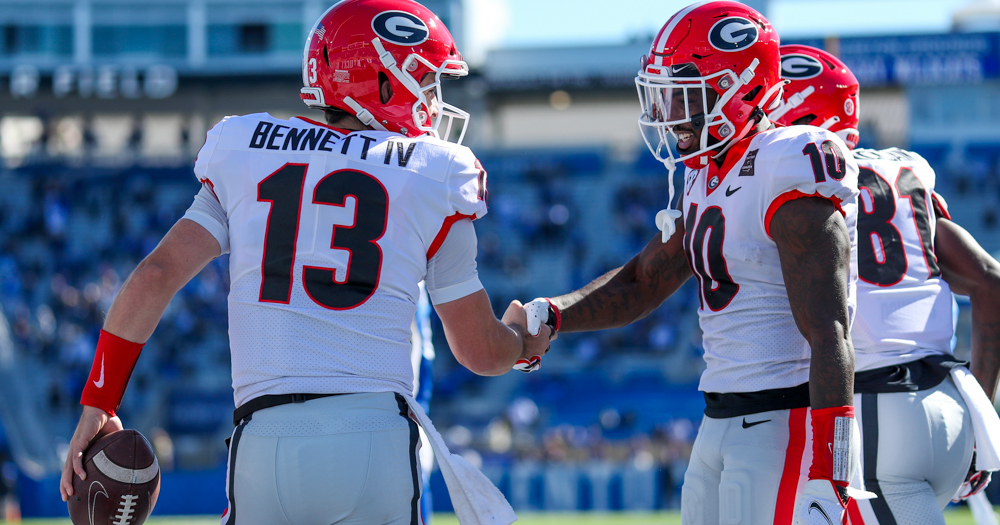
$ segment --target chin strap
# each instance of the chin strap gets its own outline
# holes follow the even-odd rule
[[[661,242],[666,243],[671,236],[676,232],[676,220],[682,216],[682,211],[670,207],[673,203],[675,191],[673,180],[673,176],[676,170],[676,164],[674,158],[667,158],[663,162],[668,171],[668,208],[659,211],[656,215],[654,220],[657,228],[661,231]]]
[[[775,121],[779,119],[792,109],[802,104],[806,98],[815,92],[815,88],[812,86],[808,86],[801,91],[790,96],[787,101],[783,103],[776,109],[769,114],[770,119]]]
[[[344,97],[344,102],[355,114],[360,121],[366,125],[381,131],[388,131],[371,113],[352,98],[348,96],[349,97]]]
[[[781,90],[788,81],[786,80],[777,83],[766,91],[762,99],[760,104],[756,107],[747,122],[736,136],[732,138],[720,152],[712,157],[718,159],[735,144],[747,136],[752,129],[762,122],[768,119],[761,107],[763,103],[770,99],[772,95]]]

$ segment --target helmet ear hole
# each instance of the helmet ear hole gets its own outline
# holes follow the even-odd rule
[[[329,67],[329,61],[328,48],[325,44],[323,47],[323,57],[327,67]]]
[[[764,86],[758,85],[746,94],[741,100],[748,102],[752,102],[757,96],[760,92]]]
[[[384,72],[379,72],[378,74],[380,97],[381,104],[387,104],[393,95],[392,87],[388,77]]]
[[[808,125],[812,123],[817,118],[815,114],[809,114],[794,120],[791,124],[794,125]]]

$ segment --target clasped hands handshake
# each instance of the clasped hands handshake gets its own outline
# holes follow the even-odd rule
[[[541,357],[549,351],[549,343],[557,337],[557,313],[546,298],[538,298],[524,305],[519,300],[512,301],[502,318],[502,322],[519,331],[523,330],[524,352],[521,359],[516,362],[512,369],[528,373],[539,369]]]

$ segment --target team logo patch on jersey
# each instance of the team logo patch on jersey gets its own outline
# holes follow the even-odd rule
[[[855,105],[853,99],[847,99],[844,103],[844,110],[847,115],[853,115],[855,109]]]
[[[741,17],[728,17],[716,23],[709,32],[709,42],[715,48],[721,51],[731,52],[744,49],[754,44],[759,39],[759,32],[757,26],[748,19]]]
[[[709,189],[714,189],[719,185],[720,181],[718,176],[714,176],[709,180],[708,185]]]
[[[744,176],[754,176],[755,170],[755,159],[760,149],[756,149],[748,152],[744,163],[740,169],[739,176],[743,177]]]
[[[817,59],[808,55],[798,54],[789,54],[781,57],[781,78],[793,80],[802,80],[816,77],[822,73],[823,69],[822,63]]]
[[[394,44],[409,46],[420,44],[427,40],[429,33],[428,26],[419,18],[412,14],[401,11],[385,11],[376,16],[372,21],[372,28],[378,36]]]

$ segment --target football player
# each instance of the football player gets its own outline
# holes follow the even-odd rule
[[[469,148],[444,141],[454,135],[461,140],[468,114],[442,101],[441,79],[465,76],[469,70],[447,29],[434,14],[413,0],[346,0],[326,10],[309,33],[304,52],[302,101],[325,112],[325,123],[301,118],[282,120],[263,113],[223,118],[210,132],[193,169],[203,186],[191,208],[131,275],[108,312],[82,402],[84,410],[70,446],[61,481],[62,498],[73,496],[73,475],[84,477],[80,455],[94,436],[123,427],[115,413],[140,350],[175,292],[219,254],[230,252],[229,324],[236,422],[229,449],[226,524],[337,523],[417,523],[421,486],[417,459],[418,421],[434,447],[460,521],[509,523],[517,519],[499,491],[465,461],[450,454],[413,396],[410,331],[422,279],[442,323],[447,340],[458,361],[480,375],[502,375],[523,358],[545,353],[549,332],[526,337],[524,313],[518,302],[498,321],[476,273],[476,235],[471,221],[486,214],[486,173]]]
[[[950,344],[954,334],[952,290],[971,296],[973,311],[973,372],[992,400],[1000,367],[1000,266],[966,231],[951,221],[945,202],[935,191],[936,172],[914,152],[893,148],[884,150],[854,149],[853,156],[859,166],[858,263],[858,311],[851,333],[856,353],[855,406],[863,440],[862,469],[865,486],[879,497],[853,504],[850,509],[852,524],[945,524],[941,511],[953,497],[964,498],[984,488],[990,477],[972,462],[974,438],[981,448],[999,437],[975,434],[971,416],[980,405],[966,402],[966,397],[987,398],[978,384],[951,377],[951,373],[967,374],[964,364],[953,357]],[[783,104],[769,115],[778,122],[790,126],[801,124],[818,126],[838,134],[853,149],[859,140],[859,81],[839,59],[826,51],[802,45],[782,46],[782,76],[790,81]],[[985,417],[997,418],[991,403],[986,401]]]
[[[625,326],[653,310],[693,274],[698,280],[706,365],[699,384],[707,405],[682,487],[682,521],[687,524],[840,523],[849,494],[863,494],[848,487],[859,446],[853,407],[853,353],[849,333],[854,306],[855,267],[853,253],[857,200],[857,167],[842,139],[821,128],[775,128],[764,113],[778,103],[781,92],[779,38],[768,21],[751,7],[729,0],[693,4],[672,16],[657,35],[636,79],[643,112],[638,122],[651,152],[671,170],[678,160],[687,166],[680,209],[660,212],[657,223],[663,231],[632,260],[577,291],[557,297],[536,299],[527,305],[530,332],[543,321],[560,331],[583,331]],[[677,158],[667,143],[676,137]]]

